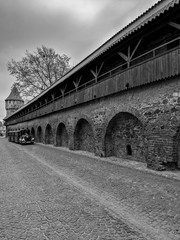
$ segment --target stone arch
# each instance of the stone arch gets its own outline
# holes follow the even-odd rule
[[[66,128],[65,124],[61,122],[58,126],[56,132],[56,146],[68,147],[69,139],[68,133]]]
[[[31,129],[31,134],[34,139],[35,139],[35,130],[33,126]]]
[[[54,140],[53,142],[53,133],[52,128],[50,124],[47,124],[46,128],[45,129],[45,144],[53,144]]]
[[[43,134],[41,126],[38,126],[37,131],[37,142],[41,142],[40,143],[43,141]]]
[[[124,112],[129,113],[134,116],[143,124],[143,125],[145,129],[148,123],[148,119],[136,109],[132,107],[128,106],[121,106],[121,104],[118,108],[114,109],[112,109],[106,118],[106,119],[103,126],[104,129],[107,129],[107,127],[112,118],[120,113]]]
[[[142,123],[137,117],[132,114],[128,112],[121,112],[112,117],[108,124],[106,128],[104,140],[105,156],[108,157],[112,156],[121,157],[131,157],[136,160],[144,162],[145,160],[145,152],[144,131],[144,127]]]
[[[93,129],[91,124],[84,118],[80,118],[82,119],[79,119],[76,125],[74,133],[74,149],[77,150],[81,150],[90,152],[94,152],[95,144]]]

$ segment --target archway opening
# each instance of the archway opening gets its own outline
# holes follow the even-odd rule
[[[144,138],[144,134],[143,125],[139,119],[133,115],[127,112],[120,112],[120,113],[114,116],[110,121],[107,127],[105,137],[105,151],[106,157],[114,156],[117,157],[123,157],[132,156],[134,160],[145,162],[145,153]]]
[[[74,137],[74,149],[77,150],[81,150],[90,152],[94,152],[94,136],[93,132],[92,127],[87,120],[83,119],[80,119],[77,124],[75,128]]]
[[[45,134],[45,144],[53,144],[53,134],[52,129],[50,124],[49,123],[46,127]]]
[[[35,131],[33,127],[31,129],[31,135],[35,140]]]
[[[65,125],[62,123],[61,122],[58,126],[56,134],[56,146],[68,147],[69,138],[68,135]]]
[[[42,140],[42,129],[40,125],[37,130],[37,142],[40,142],[41,144]]]

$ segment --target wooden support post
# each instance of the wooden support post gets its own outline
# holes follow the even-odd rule
[[[95,78],[95,82],[97,82],[97,76],[98,78],[97,73],[97,66],[95,71],[91,70],[90,70],[94,77]]]
[[[64,95],[66,90],[67,84],[65,87],[60,89],[62,95],[64,98]]]
[[[99,70],[97,66],[96,67],[95,72],[94,70],[90,70],[94,77],[95,77],[95,81],[97,84],[97,80],[101,70],[104,64],[104,62],[100,65]]]
[[[129,44],[128,49],[127,55],[123,54],[125,53],[119,52],[118,53],[127,63],[128,69],[130,65],[130,63],[132,59],[140,44],[142,40],[141,38],[136,45],[133,51],[132,52],[131,54],[131,48]]]
[[[100,67],[98,71],[98,75],[99,75],[104,64],[104,62],[103,61],[101,65],[100,66]]]
[[[130,59],[132,59],[134,55],[140,44],[142,40],[143,39],[140,39],[134,49],[130,57]]]
[[[55,98],[55,94],[53,92],[51,95],[53,102]]]
[[[73,82],[77,93],[78,87],[82,78],[82,74],[78,80],[77,78],[75,82],[74,80]]]

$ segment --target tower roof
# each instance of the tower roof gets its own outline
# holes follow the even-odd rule
[[[22,99],[18,90],[16,86],[13,86],[13,87],[10,94],[9,95],[5,100],[5,101],[12,100],[16,100],[23,101],[23,99]]]

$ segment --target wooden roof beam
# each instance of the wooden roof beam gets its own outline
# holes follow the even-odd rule
[[[134,49],[130,57],[130,59],[132,59],[140,44],[142,40],[143,39],[140,39]]]
[[[179,30],[180,30],[180,24],[178,24],[174,22],[169,22],[168,25],[169,25]]]

